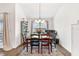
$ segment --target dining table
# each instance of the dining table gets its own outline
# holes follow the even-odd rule
[[[28,48],[30,44],[31,47],[31,40],[33,39],[29,38],[26,38],[26,45],[27,51],[28,53]],[[48,39],[49,44],[51,47],[51,53],[52,51],[52,39]],[[42,42],[42,38],[36,40],[39,40],[40,43],[39,43],[41,47]]]

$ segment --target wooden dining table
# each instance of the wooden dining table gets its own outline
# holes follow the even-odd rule
[[[32,46],[31,45],[31,40],[33,39],[29,38],[26,38],[26,45],[27,51],[28,53],[28,48],[29,46],[28,45]],[[51,47],[51,53],[52,51],[52,39],[48,39],[49,44]],[[40,38],[41,39],[36,39],[39,40],[40,44],[41,47],[41,43],[42,39]]]

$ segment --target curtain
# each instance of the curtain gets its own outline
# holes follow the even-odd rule
[[[10,50],[10,40],[9,36],[10,38],[9,33],[9,24],[8,20],[9,22],[8,17],[8,13],[4,13],[3,16],[4,16],[3,23],[4,21],[3,28],[3,37],[4,35],[3,44],[3,49],[6,50]]]

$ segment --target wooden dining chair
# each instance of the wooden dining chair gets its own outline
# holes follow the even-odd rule
[[[33,46],[37,46],[38,48],[38,54],[39,52],[39,44],[40,46],[39,38],[38,34],[31,34],[31,52],[32,54]]]
[[[43,46],[46,47],[48,47],[48,52],[50,55],[50,49],[51,45],[50,41],[51,42],[50,36],[47,34],[41,34],[41,54],[43,51],[42,52]]]
[[[26,36],[22,34],[22,39],[23,49],[27,48],[26,47]]]

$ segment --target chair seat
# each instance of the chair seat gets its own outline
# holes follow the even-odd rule
[[[40,46],[49,46],[49,44],[43,44]]]
[[[33,46],[38,46],[40,45],[34,44],[30,45]]]
[[[48,42],[41,42],[41,44],[48,44]]]
[[[39,42],[39,40],[31,40],[31,42]]]
[[[38,46],[39,44],[39,42],[32,42],[31,45],[34,46]]]
[[[41,45],[44,46],[48,46],[50,44],[47,42],[42,42]]]

